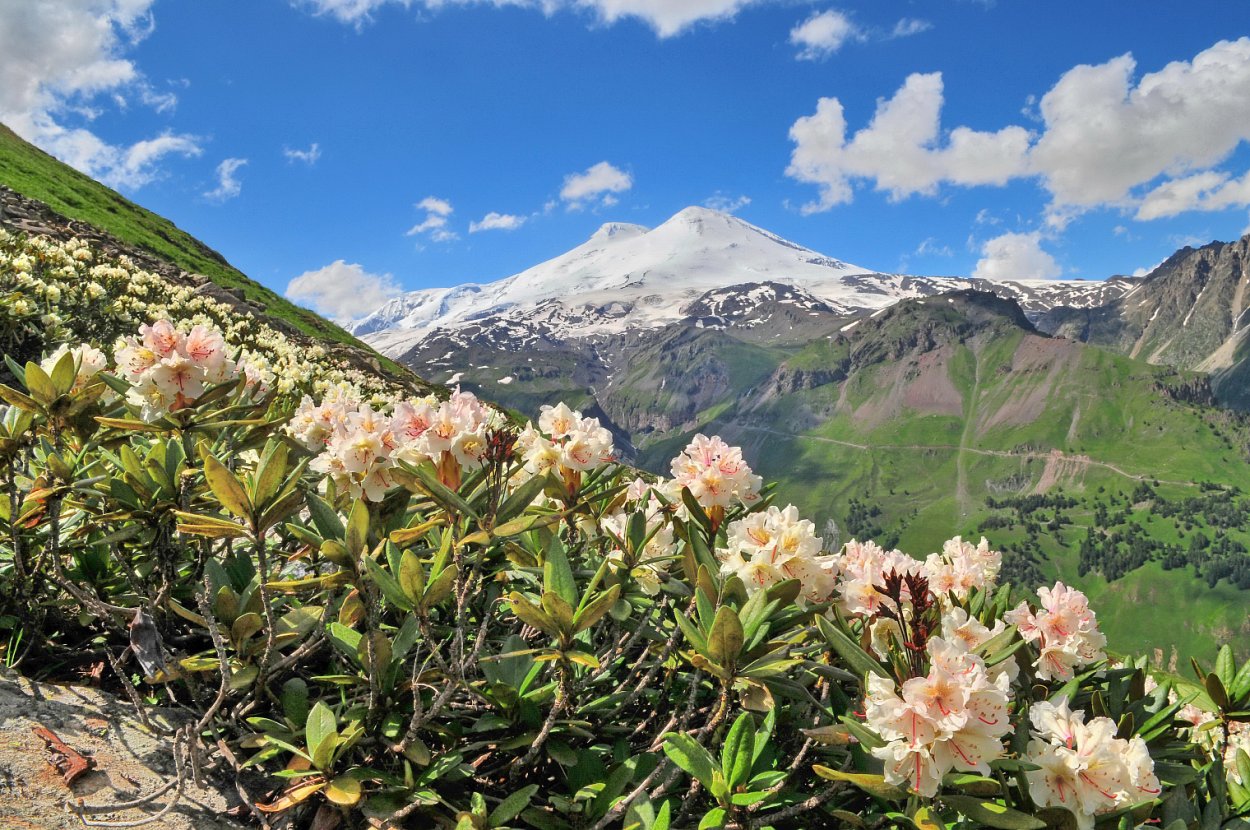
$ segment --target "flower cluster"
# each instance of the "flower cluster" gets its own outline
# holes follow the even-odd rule
[[[1038,645],[1040,652],[1037,668],[1038,677],[1044,680],[1067,680],[1073,678],[1075,668],[1107,659],[1105,652],[1106,638],[1098,628],[1094,612],[1090,609],[1086,595],[1057,581],[1053,588],[1039,588],[1040,608],[1035,612],[1024,602],[1004,616],[1007,622],[1018,626],[1021,636],[1027,641]]]
[[[553,406],[543,406],[536,429],[531,421],[518,437],[517,447],[522,457],[524,476],[529,477],[544,474],[553,469],[560,475],[570,493],[575,492],[583,472],[594,469],[614,459],[613,439],[610,431],[601,425],[597,418],[584,416],[563,403]]]
[[[822,540],[815,534],[813,522],[799,518],[797,507],[790,505],[783,510],[773,506],[730,523],[727,529],[727,549],[717,551],[722,573],[737,575],[751,593],[789,579],[799,579],[802,586],[802,597],[813,602],[826,602],[832,598],[838,570],[838,556],[822,555]]]
[[[1008,712],[1010,681],[1004,673],[993,678],[980,657],[955,643],[936,636],[926,644],[932,665],[927,675],[906,680],[899,690],[891,679],[873,674],[868,678],[865,714],[867,722],[887,743],[871,752],[884,762],[885,779],[930,798],[937,793],[944,775],[954,770],[990,774],[989,762],[1004,755],[1002,737],[1012,730]]]
[[[1041,768],[1026,772],[1031,797],[1038,806],[1064,808],[1073,814],[1081,830],[1093,828],[1095,815],[1152,798],[1160,793],[1161,786],[1154,772],[1154,764],[1144,741],[1137,735],[1128,740],[1116,738],[1117,726],[1110,718],[1097,717],[1086,722],[1083,711],[1070,709],[1065,697],[1053,703],[1043,701],[1033,704],[1029,712],[1033,735],[1024,760]]]
[[[62,343],[107,342],[134,332],[139,326],[164,319],[179,320],[179,329],[189,332],[195,325],[220,332],[228,349],[244,362],[240,370],[254,387],[269,387],[283,395],[309,388],[319,394],[339,383],[350,383],[362,398],[393,391],[381,376],[353,368],[318,344],[295,344],[288,336],[249,313],[243,313],[192,286],[179,284],[141,268],[125,256],[105,261],[83,240],[58,241],[47,237],[15,235],[0,229],[0,341],[8,351],[41,351]]]
[[[459,487],[463,471],[482,467],[488,446],[486,430],[498,420],[498,414],[470,393],[457,390],[444,402],[431,396],[395,403],[390,416],[353,396],[351,388],[339,386],[318,404],[305,396],[287,428],[290,434],[306,447],[319,453],[309,467],[330,477],[340,490],[371,501],[381,501],[386,491],[397,484],[392,473],[400,461],[416,465],[432,460],[442,482],[451,488]]]
[[[877,614],[884,597],[877,587],[884,583],[885,574],[891,572],[903,575],[920,573],[923,568],[922,563],[897,550],[886,551],[874,542],[851,540],[843,547],[838,563],[842,577],[837,587],[839,608],[848,616],[861,616],[869,619]],[[904,587],[904,598],[908,598]]]
[[[967,598],[971,589],[986,589],[996,584],[1002,563],[1002,553],[989,549],[989,541],[983,537],[978,545],[974,545],[958,536],[944,543],[942,552],[930,554],[925,561],[924,568],[932,591],[940,596],[950,595],[962,600]]]
[[[730,446],[717,436],[710,438],[698,433],[682,452],[671,461],[671,473],[677,492],[687,487],[696,501],[705,508],[722,510],[736,501],[750,503],[757,500],[762,483],[761,477],[754,474],[743,458],[740,448]]]
[[[138,336],[120,338],[113,349],[118,374],[132,384],[126,400],[140,409],[144,421],[154,421],[171,412],[190,406],[209,386],[229,381],[238,375],[239,365],[230,358],[221,331],[201,325],[194,326],[189,333],[180,332],[170,321],[163,319],[151,325],[140,326]]]
[[[1250,756],[1250,722],[1229,720],[1226,731],[1215,726],[1216,719],[1215,715],[1190,703],[1183,706],[1176,717],[1193,725],[1188,731],[1191,740],[1212,755],[1222,756],[1227,779],[1243,786],[1250,786],[1241,776],[1237,760],[1238,752],[1244,752]],[[1170,693],[1170,702],[1177,702],[1176,691]]]

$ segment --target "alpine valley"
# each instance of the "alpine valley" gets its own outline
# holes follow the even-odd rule
[[[428,379],[460,385],[532,417],[543,404],[564,400],[600,417],[630,461],[655,472],[696,432],[717,433],[743,446],[749,463],[779,486],[778,497],[823,522],[829,545],[853,536],[913,550],[931,550],[952,534],[984,535],[1007,552],[1008,569],[1028,583],[1059,577],[1081,587],[1108,612],[1104,625],[1118,649],[1159,649],[1164,662],[1250,632],[1245,590],[1250,590],[1250,429],[1247,424],[1250,342],[1245,337],[1250,275],[1250,239],[1180,250],[1146,277],[1083,281],[973,279],[885,274],[807,249],[726,213],[690,206],[655,228],[606,223],[584,245],[498,282],[410,292],[348,326],[352,333]]]

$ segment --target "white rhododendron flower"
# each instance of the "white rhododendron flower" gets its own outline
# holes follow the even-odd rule
[[[954,770],[990,774],[989,762],[1004,755],[1003,736],[1012,731],[1009,716],[1010,686],[1005,674],[992,679],[980,657],[964,649],[961,644],[934,638],[927,643],[934,662],[927,675],[906,680],[898,690],[892,680],[873,674],[868,677],[865,713],[867,724],[886,741],[886,745],[872,750],[872,754],[883,761],[886,780],[930,798],[937,793],[944,775]]]
[[[752,503],[758,499],[762,481],[744,461],[740,448],[730,446],[717,436],[709,438],[699,433],[671,463],[671,473],[678,492],[687,487],[696,501],[705,508],[724,508],[736,502]]]
[[[988,541],[983,537],[978,545],[973,545],[958,536],[944,543],[942,554],[930,554],[925,563],[925,573],[929,580],[930,588],[938,596],[951,595],[960,599],[966,599],[973,588],[985,589],[996,584],[1002,563],[1002,553],[990,549]]]
[[[118,373],[133,385],[126,399],[141,410],[141,417],[146,421],[154,421],[173,411],[190,406],[209,385],[225,382],[236,377],[240,369],[227,355],[225,342],[221,332],[201,325],[194,326],[189,334],[182,333],[167,319],[162,319],[153,324],[140,326],[138,337],[126,337],[119,340],[113,349]]]
[[[94,376],[108,368],[108,358],[102,351],[84,343],[71,349],[67,344],[63,344],[45,358],[40,364],[41,370],[50,375],[63,356],[68,353],[72,353],[76,369],[76,375],[73,390],[81,390]]]
[[[882,597],[875,587],[883,583],[885,573],[892,571],[902,574],[917,574],[923,570],[922,563],[897,550],[886,551],[874,542],[861,542],[851,539],[844,547],[838,558],[838,563],[842,576],[838,589],[838,600],[840,609],[849,616],[874,616],[879,609]]]
[[[1086,595],[1057,581],[1053,588],[1041,587],[1038,592],[1040,603],[1038,611],[1034,613],[1025,602],[1004,616],[1006,622],[1017,625],[1021,636],[1027,641],[1038,645],[1040,652],[1037,668],[1038,677],[1044,680],[1067,680],[1072,678],[1076,668],[1105,660],[1106,638],[1098,628],[1095,613],[1090,609]]]
[[[544,474],[550,470],[556,471],[572,494],[580,484],[581,474],[615,460],[615,450],[611,432],[600,424],[597,418],[584,416],[563,403],[553,406],[543,406],[536,429],[531,421],[520,434],[516,446],[523,462],[522,477],[527,478]]]
[[[728,547],[716,552],[721,564],[722,575],[736,574],[751,593],[789,579],[799,579],[802,586],[802,597],[813,602],[824,602],[832,598],[838,569],[837,556],[821,555],[823,541],[816,535],[812,521],[800,519],[797,508],[790,504],[783,510],[773,506],[730,523],[727,529]]]
[[[1042,701],[1031,705],[1029,715],[1033,730],[1025,760],[1041,768],[1026,772],[1030,796],[1038,806],[1063,808],[1071,812],[1082,830],[1094,827],[1094,816],[1125,805],[1151,799],[1160,793],[1161,786],[1153,771],[1153,762],[1143,740],[1138,735],[1128,740],[1116,738],[1117,726],[1110,718],[1098,717],[1086,722],[1083,711],[1070,709],[1065,697],[1053,703]]]

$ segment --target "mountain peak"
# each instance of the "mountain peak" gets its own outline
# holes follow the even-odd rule
[[[619,239],[632,238],[646,233],[650,230],[645,226],[637,224],[616,222],[604,223],[589,239],[594,240]]]

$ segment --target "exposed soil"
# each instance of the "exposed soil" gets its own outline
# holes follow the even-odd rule
[[[173,790],[142,806],[128,809],[111,806],[143,798],[175,779],[171,737],[160,733],[185,721],[182,713],[148,709],[153,730],[141,724],[130,704],[94,689],[36,683],[0,668],[0,826],[8,830],[68,830],[85,826],[74,811],[74,805],[85,805],[87,822],[135,822],[152,816],[168,803]],[[238,801],[225,795],[227,789],[201,789],[188,780],[183,795],[171,811],[146,826],[163,830],[235,830],[242,827],[223,815]],[[85,760],[90,769],[77,775],[69,786],[54,763],[67,764],[34,730],[41,727]]]

